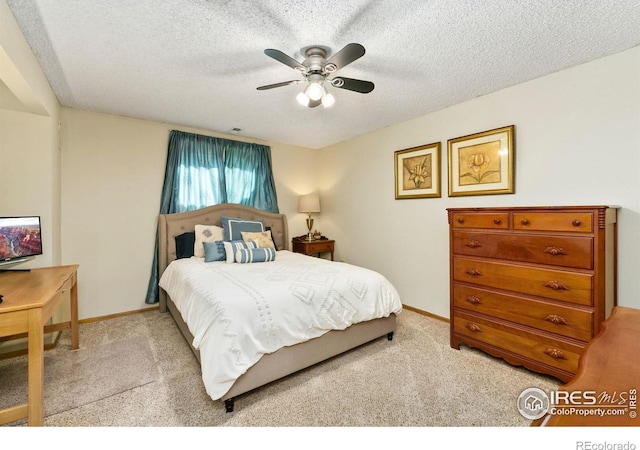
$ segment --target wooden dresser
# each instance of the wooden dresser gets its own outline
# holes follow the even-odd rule
[[[601,206],[570,206],[562,207],[447,208],[450,233],[450,301],[451,347],[458,349],[462,342],[514,364],[554,376],[563,381],[569,381],[576,372],[580,355],[587,344],[600,330],[616,302],[616,273],[617,207]]]

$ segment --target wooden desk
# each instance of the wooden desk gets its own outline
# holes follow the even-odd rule
[[[549,414],[533,422],[533,426],[640,426],[640,418],[636,416],[640,409],[639,399],[640,381],[640,319],[640,310],[623,307],[614,307],[612,314],[603,324],[603,331],[590,342],[581,356],[576,376],[559,390],[576,393],[577,398],[585,398],[581,393],[588,391],[597,397],[597,406],[588,406],[589,399],[583,400],[582,404],[574,407],[589,410],[602,407],[605,415]],[[618,415],[607,414],[605,410],[615,410],[622,413]],[[599,397],[602,393],[608,394],[610,398]]]
[[[0,305],[0,337],[18,335],[26,332],[28,341],[28,403],[0,410],[0,424],[6,423],[28,417],[28,426],[42,426],[44,418],[43,396],[44,372],[44,326],[64,298],[66,293],[70,290],[71,321],[70,321],[72,349],[77,349],[79,345],[77,294],[77,265],[32,269],[28,271],[8,271],[0,272],[0,292],[4,297],[4,301]]]

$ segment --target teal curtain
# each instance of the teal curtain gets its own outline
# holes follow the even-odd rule
[[[238,142],[225,152],[225,182],[227,189],[227,203],[235,203],[247,205],[266,211],[278,213],[278,208],[274,180],[272,174],[272,168],[270,150],[268,146]]]
[[[176,131],[170,131],[165,178],[161,198],[160,214],[184,212],[201,208],[205,206],[226,202],[225,165],[225,140],[194,134]]]
[[[275,213],[279,212],[272,170],[270,146],[248,143],[172,130],[169,137],[166,167],[159,214],[184,212],[222,203],[236,203]],[[156,230],[156,240],[151,274],[145,302],[150,304],[159,302],[158,243],[158,235]]]

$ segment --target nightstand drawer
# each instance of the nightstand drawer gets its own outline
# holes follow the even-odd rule
[[[331,253],[331,259],[333,262],[334,256],[334,249],[335,241],[328,239],[322,239],[314,241],[307,241],[299,238],[295,238],[292,242],[292,251],[297,253],[301,253],[307,255],[316,255],[316,253],[319,257],[321,253],[327,252]]]
[[[317,242],[313,242],[306,244],[307,248],[307,251],[311,253],[324,252],[329,252],[333,250],[333,243],[331,242],[324,242],[321,241]]]

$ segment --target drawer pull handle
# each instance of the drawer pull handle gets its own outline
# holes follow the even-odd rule
[[[548,253],[554,256],[561,255],[568,255],[562,247],[548,246],[544,251],[544,253]]]
[[[497,225],[501,224],[501,219],[497,218],[496,217],[493,221],[495,225]]]
[[[470,303],[474,305],[481,304],[481,301],[478,297],[474,296],[467,296],[465,300]]]
[[[457,217],[457,221],[459,224],[463,224],[464,222],[464,218],[460,217],[458,219]]]
[[[550,288],[554,290],[563,290],[568,291],[569,289],[565,284],[559,281],[551,280],[552,281],[548,281],[543,285],[546,287]]]
[[[576,227],[579,227],[581,225],[581,221],[577,219],[576,219],[572,221],[572,225]]]
[[[522,225],[528,225],[529,223],[528,219],[524,218],[526,219],[522,219],[521,222]]]
[[[481,329],[477,324],[473,323],[468,323],[466,326],[466,328],[470,330],[471,332],[476,333],[481,332]]]
[[[566,359],[566,358],[562,351],[556,348],[549,347],[543,352],[546,354],[550,356],[555,359]]]
[[[465,273],[473,277],[481,276],[482,274],[480,270],[475,268],[470,268],[466,269]]]
[[[477,248],[483,246],[476,240],[472,240],[465,245],[468,247],[473,248]]]
[[[551,314],[547,316],[546,315],[545,320],[557,325],[568,325],[567,321],[561,316],[555,314]]]

